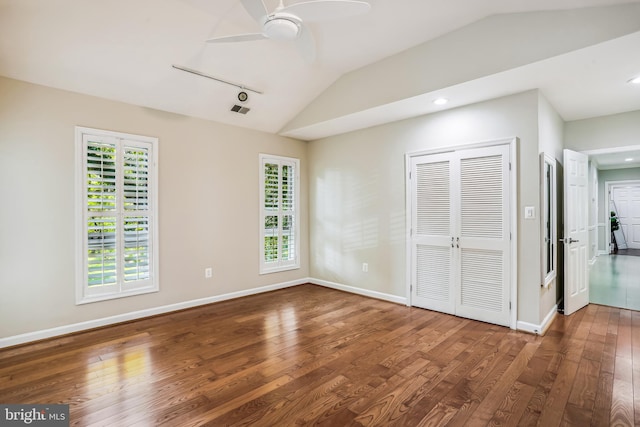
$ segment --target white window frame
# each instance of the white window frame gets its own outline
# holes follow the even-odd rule
[[[76,304],[83,304],[155,292],[159,292],[159,237],[158,214],[158,138],[76,126],[75,131],[75,140],[76,160],[75,171],[76,189],[75,193],[76,219]],[[125,282],[123,275],[123,267],[118,267],[116,283],[97,287],[88,287],[88,225],[89,213],[87,209],[88,192],[86,175],[87,165],[87,146],[89,139],[94,142],[116,145],[117,167],[119,171],[123,163],[123,147],[142,147],[148,149],[150,162],[148,175],[149,207],[144,215],[149,220],[149,279]],[[135,211],[124,211],[122,197],[118,196],[117,208],[113,215],[117,217],[120,227],[115,231],[119,235],[124,232],[121,219],[134,215]],[[124,258],[124,246],[120,238],[116,250],[118,262],[122,263]],[[117,180],[118,195],[123,190],[122,172],[118,172]]]
[[[260,219],[259,227],[260,233],[260,242],[259,246],[260,250],[260,258],[259,268],[260,274],[265,274],[296,269],[300,268],[300,159],[264,154],[259,154],[259,166],[260,168],[259,179],[260,190],[259,188],[260,199],[259,203]],[[293,212],[288,211],[282,212],[282,192],[278,189],[278,208],[277,212],[265,208],[266,191],[265,184],[265,164],[268,163],[281,165],[288,165],[294,167]],[[284,214],[292,214],[294,227],[294,255],[293,259],[283,260],[279,258],[282,254],[281,246],[282,240],[282,221],[278,220],[278,259],[269,263],[265,259],[265,240],[266,234],[265,222],[267,216],[273,216],[274,214],[278,215],[280,219]],[[279,173],[279,186],[281,182],[281,177]]]

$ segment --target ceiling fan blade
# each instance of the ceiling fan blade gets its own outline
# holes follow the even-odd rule
[[[248,34],[243,34],[228,36],[219,37],[213,38],[206,40],[207,43],[220,43],[237,42],[241,42],[261,40],[267,38],[263,34],[259,33],[252,33]]]
[[[314,63],[316,59],[316,42],[314,37],[310,30],[306,25],[302,25],[300,35],[296,41],[297,47],[301,55],[306,62],[310,64]]]
[[[244,7],[247,11],[253,18],[257,22],[262,26],[263,18],[269,14],[264,4],[263,0],[240,0]]]
[[[359,15],[367,13],[371,7],[369,3],[365,1],[355,0],[315,0],[303,2],[293,4],[282,9],[281,12],[289,13],[298,16],[301,20],[310,22],[336,19]]]

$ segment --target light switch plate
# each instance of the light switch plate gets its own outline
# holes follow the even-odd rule
[[[535,207],[533,206],[526,206],[524,211],[525,213],[524,215],[525,219],[535,219]]]

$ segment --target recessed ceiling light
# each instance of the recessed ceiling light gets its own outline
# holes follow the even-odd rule
[[[433,103],[436,105],[443,105],[447,104],[448,100],[449,99],[443,98],[442,97],[434,100]]]
[[[640,76],[636,76],[638,77],[635,77],[629,80],[628,82],[632,84],[640,84]]]
[[[625,158],[625,162],[630,162],[634,160],[633,158]]]

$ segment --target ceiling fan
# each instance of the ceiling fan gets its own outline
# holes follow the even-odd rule
[[[208,43],[242,42],[268,39],[295,42],[304,59],[310,63],[315,61],[316,55],[316,47],[315,40],[309,28],[305,23],[348,17],[367,13],[370,8],[369,2],[358,0],[314,0],[295,3],[288,6],[284,6],[283,0],[280,0],[279,5],[273,12],[268,12],[263,0],[240,0],[246,10],[260,26],[262,31],[258,33],[241,34],[229,36],[218,37],[207,40]]]

